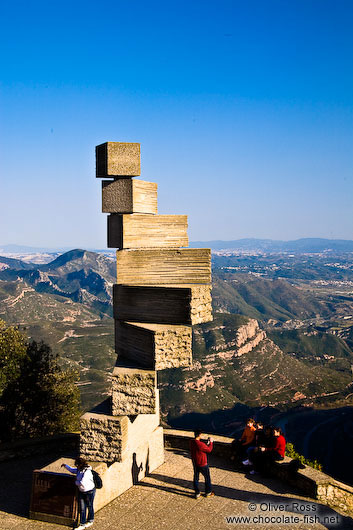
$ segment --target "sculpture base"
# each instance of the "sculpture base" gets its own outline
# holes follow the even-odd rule
[[[109,466],[103,462],[88,462],[100,475],[104,486],[96,492],[94,504],[95,512],[102,508],[157,468],[164,463],[164,451],[163,428],[159,426],[146,438],[134,437],[136,443],[129,443],[128,449],[124,455],[123,461],[114,463]],[[71,526],[77,516],[77,508],[75,498],[75,493],[71,492],[68,496],[68,491],[62,487],[62,482],[69,479],[74,479],[73,475],[60,466],[64,462],[74,467],[74,460],[70,458],[60,458],[40,470],[34,470],[30,514],[30,518],[63,525]]]

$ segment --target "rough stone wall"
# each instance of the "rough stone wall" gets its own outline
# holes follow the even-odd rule
[[[207,285],[201,285],[192,287],[192,298],[193,302],[191,310],[192,324],[195,325],[206,322],[212,321],[212,304],[211,287]]]
[[[112,381],[112,411],[113,415],[123,415],[152,414],[156,412],[156,372],[147,370],[127,370],[118,367],[114,369]]]
[[[110,415],[87,413],[81,419],[80,426],[81,430],[80,441],[80,455],[90,461],[115,462],[121,462],[123,457],[124,451],[127,445],[128,429],[128,424],[129,420],[126,416],[120,417]]]
[[[155,348],[156,370],[161,370],[169,368],[188,366],[192,363],[191,355],[192,337],[191,328],[180,326],[179,325],[177,330],[170,328],[156,333],[155,338]]]

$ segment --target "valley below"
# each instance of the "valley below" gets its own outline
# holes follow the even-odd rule
[[[295,444],[296,449],[310,459],[317,459],[328,473],[352,485],[352,462],[350,451],[353,433],[353,253],[336,251],[300,253],[218,250],[213,256],[213,322],[196,326],[193,335],[193,367],[159,371],[162,423],[177,428],[192,429],[196,426],[208,431],[238,437],[248,416],[284,427],[288,440]],[[115,281],[115,260],[108,255],[82,250],[73,250],[60,255],[38,259],[36,264],[13,256],[0,256],[0,318],[11,324],[18,325],[29,337],[46,342],[60,356],[62,365],[77,372],[83,410],[87,410],[103,400],[109,393],[112,368],[116,358],[114,347],[114,322],[112,316],[112,286]]]

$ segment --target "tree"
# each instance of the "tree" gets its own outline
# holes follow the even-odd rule
[[[18,363],[11,373],[16,375],[9,380],[2,393],[0,400],[0,439],[4,441],[42,436],[49,436],[57,433],[77,430],[79,426],[79,392],[74,383],[77,378],[77,373],[73,371],[65,371],[60,368],[58,356],[52,353],[51,348],[45,344],[31,341],[26,347],[24,356],[16,357]],[[11,365],[9,354],[8,359]]]
[[[27,345],[27,339],[16,327],[7,325],[4,321],[0,319],[0,396],[7,385],[13,381],[19,376],[20,372],[21,361],[23,360],[26,355]]]

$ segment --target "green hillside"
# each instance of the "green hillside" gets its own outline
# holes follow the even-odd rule
[[[305,319],[319,315],[326,316],[332,314],[332,309],[328,304],[281,279],[274,280],[254,277],[247,274],[226,273],[222,271],[216,270],[213,276],[213,304],[216,311],[239,313],[260,320],[276,319],[282,322],[291,319]]]
[[[186,370],[172,370],[159,374],[163,412],[175,417],[189,411],[208,411],[230,408],[236,403],[257,406],[273,403],[291,406],[294,399],[308,399],[331,392],[343,392],[350,380],[352,328],[337,328],[337,333],[346,333],[340,337],[313,329],[288,331],[281,328],[269,331],[269,338],[252,351],[236,358],[234,341],[238,328],[247,324],[249,316],[263,324],[270,319],[282,322],[295,319],[299,320],[322,315],[326,316],[333,313],[329,303],[281,279],[273,279],[216,270],[213,276],[213,302],[216,313],[214,321],[194,328],[194,367]],[[32,338],[46,341],[61,357],[64,364],[70,364],[79,369],[82,400],[85,410],[100,401],[109,392],[112,367],[115,362],[111,297],[111,288],[115,278],[115,262],[105,256],[82,250],[75,250],[63,254],[47,265],[26,264],[25,268],[15,260],[6,264],[7,268],[0,271],[0,317],[12,324],[20,324]]]
[[[159,376],[162,408],[166,418],[173,424],[173,419],[192,412],[205,413],[232,407],[238,402],[251,407],[266,406],[287,407],[303,400],[311,404],[318,398],[322,399],[325,395],[338,391],[345,392],[352,379],[350,371],[326,364],[318,365],[314,363],[310,366],[308,362],[282,350],[268,338],[262,341],[254,350],[239,357],[231,355],[225,358],[221,354],[235,350],[231,344],[227,350],[227,342],[233,338],[239,316],[217,314],[213,323],[196,326],[194,337],[194,366],[190,368],[164,371]],[[344,349],[347,361],[353,361],[352,351]]]
[[[308,366],[324,366],[341,373],[345,373],[349,378],[352,375],[351,368],[353,361],[352,351],[348,344],[340,338],[334,335],[313,329],[305,330],[296,330],[272,331],[268,333],[269,337],[285,352],[304,362]]]

